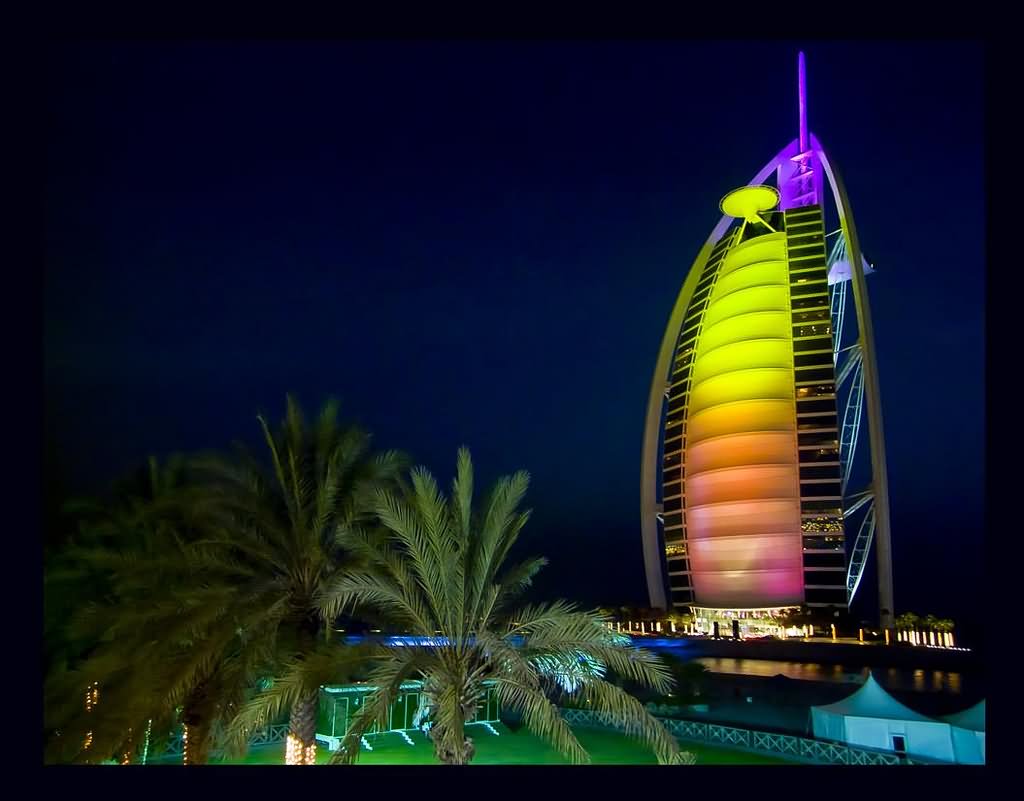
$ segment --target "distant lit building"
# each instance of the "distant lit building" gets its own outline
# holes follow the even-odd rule
[[[651,606],[758,613],[802,605],[845,608],[858,586],[871,542],[877,531],[883,625],[891,627],[892,601],[887,486],[874,350],[864,276],[870,269],[860,252],[846,194],[824,150],[806,125],[803,59],[800,55],[800,134],[745,186],[726,195],[721,202],[722,217],[699,253],[676,300],[659,355],[647,413],[642,470],[642,534]],[[845,490],[864,404],[868,411],[873,481],[868,489],[853,495]],[[847,283],[852,285],[859,331],[855,344],[841,348]],[[826,231],[826,177],[841,229]],[[859,512],[863,519],[851,543],[847,543],[847,515]],[[836,391],[845,383],[846,400]]]

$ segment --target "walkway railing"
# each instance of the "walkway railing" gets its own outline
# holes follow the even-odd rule
[[[678,739],[683,741],[723,745],[727,747],[818,764],[881,765],[911,764],[925,764],[924,760],[901,758],[894,754],[864,749],[792,735],[773,733],[708,723],[659,717],[667,729]],[[562,708],[562,716],[572,726],[621,730],[620,726],[608,714],[587,710]],[[250,746],[260,746],[283,742],[287,737],[289,728],[288,723],[269,727],[255,734],[250,741]],[[181,758],[183,751],[182,734],[177,733],[167,743],[156,759]],[[216,748],[211,755],[220,756],[223,752]]]
[[[715,724],[665,718],[659,718],[665,726],[678,740],[723,745],[732,748],[821,764],[889,765],[915,762],[890,753],[869,750],[797,736],[766,732]],[[583,727],[621,729],[607,714],[580,709],[562,709],[562,715],[570,725]]]
[[[272,725],[254,734],[249,743],[250,747],[267,745],[282,742],[286,740],[289,728],[288,724]],[[156,756],[157,760],[182,757],[184,745],[181,732],[177,732],[167,741],[163,750]],[[211,751],[211,756],[218,757],[223,755],[223,749],[217,748]]]

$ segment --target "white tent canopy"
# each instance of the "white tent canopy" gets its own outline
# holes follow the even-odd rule
[[[973,706],[958,713],[945,716],[941,718],[952,725],[978,732],[985,732],[986,706],[984,699]]]
[[[963,711],[941,718],[951,725],[954,750],[957,762],[971,764],[985,764],[985,725],[986,703],[983,699],[977,704]]]
[[[957,762],[952,727],[949,722],[933,720],[908,708],[888,694],[870,674],[863,686],[850,696],[838,702],[828,705],[811,707],[813,733],[816,738],[841,742],[852,746],[892,752],[904,751],[908,755],[949,762]],[[968,748],[963,746],[964,757],[972,756]]]

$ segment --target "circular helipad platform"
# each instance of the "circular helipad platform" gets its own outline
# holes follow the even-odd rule
[[[744,219],[748,222],[758,221],[759,213],[773,208],[778,204],[780,196],[775,188],[765,185],[753,185],[743,187],[735,190],[726,195],[720,202],[720,207],[723,213],[732,217]]]

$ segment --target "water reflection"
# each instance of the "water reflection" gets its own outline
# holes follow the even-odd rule
[[[730,674],[740,674],[770,677],[780,674],[793,679],[845,683],[863,683],[869,672],[869,668],[838,665],[825,665],[818,663],[715,657],[699,657],[692,660],[705,665],[712,672]],[[886,689],[936,692],[961,693],[962,677],[960,673],[937,670],[926,672],[920,669],[912,671],[895,668],[874,671],[875,677]]]

